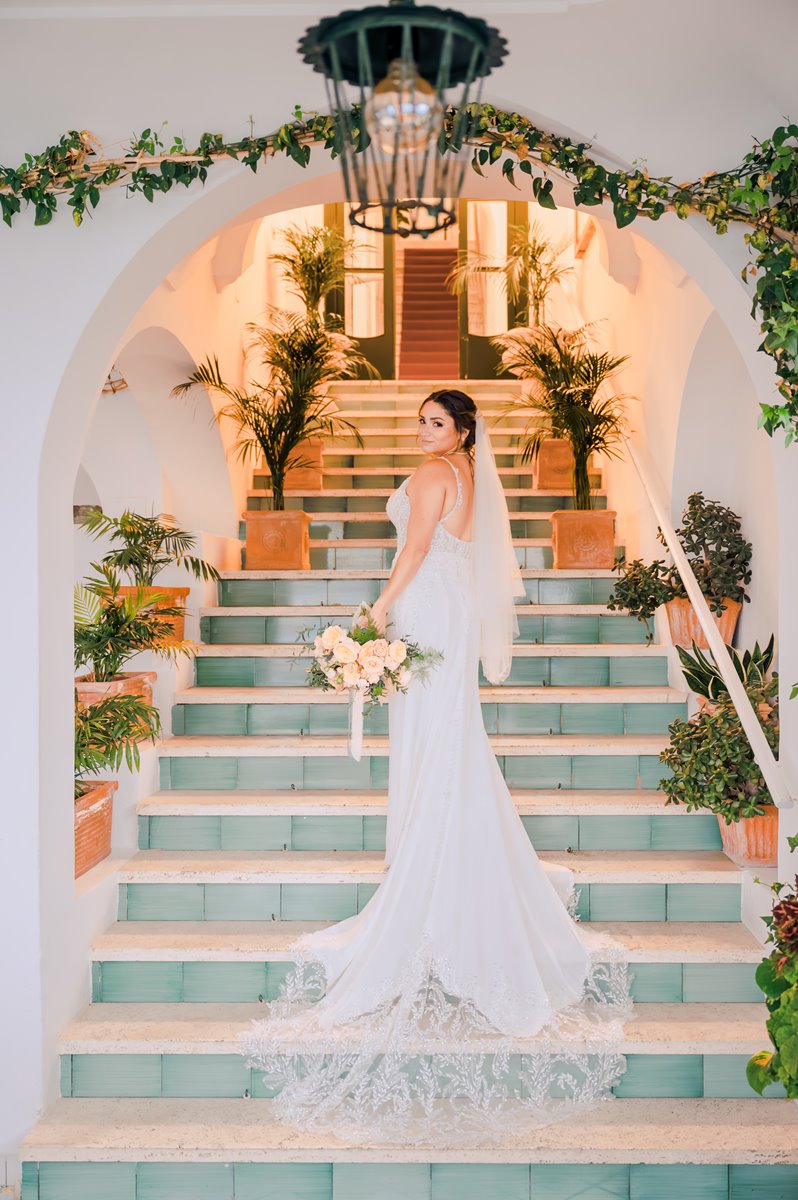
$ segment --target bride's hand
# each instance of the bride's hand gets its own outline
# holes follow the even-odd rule
[[[372,624],[377,628],[381,635],[385,634],[386,623],[387,619],[387,611],[378,599],[372,606],[370,614]]]

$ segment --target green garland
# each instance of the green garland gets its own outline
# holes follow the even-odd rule
[[[771,137],[755,144],[739,166],[727,171],[710,173],[693,182],[674,183],[672,177],[652,177],[644,168],[612,171],[589,156],[590,146],[537,128],[528,118],[484,104],[470,106],[465,143],[473,148],[472,165],[478,174],[500,162],[502,175],[517,187],[519,174],[530,176],[532,196],[543,207],[554,209],[553,174],[569,181],[577,207],[610,204],[619,229],[642,217],[654,220],[671,211],[681,219],[698,212],[722,235],[731,222],[745,223],[753,260],[742,269],[743,280],[756,279],[751,315],[758,317],[763,338],[760,348],[775,361],[780,402],[762,405],[760,423],[770,435],[783,428],[788,444],[798,437],[798,124],[777,127]],[[297,105],[293,119],[269,135],[226,142],[220,134],[204,133],[193,150],[176,136],[167,148],[158,132],[147,129],[114,158],[106,156],[88,132],[71,131],[37,155],[28,154],[19,168],[0,167],[0,214],[9,227],[23,205],[34,207],[36,225],[49,224],[63,196],[77,225],[98,205],[105,189],[118,183],[152,201],[157,194],[204,180],[214,163],[231,157],[255,171],[262,161],[283,153],[303,167],[308,164],[312,146],[319,145],[335,157],[340,149],[340,128],[330,116],[305,112]],[[452,137],[451,111],[443,140],[445,150],[459,150]],[[355,113],[355,139],[359,143],[362,133]]]

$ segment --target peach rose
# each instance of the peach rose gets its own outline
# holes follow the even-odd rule
[[[361,667],[364,677],[371,683],[375,683],[382,677],[385,665],[384,660],[375,655],[371,655],[365,657],[361,662]]]
[[[355,662],[349,662],[344,665],[343,672],[343,684],[345,688],[357,686],[361,678],[361,671],[359,665]]]
[[[321,642],[324,649],[328,651],[332,649],[335,644],[343,637],[345,636],[345,632],[342,627],[335,625],[331,625],[322,632],[321,636]]]
[[[402,663],[406,659],[407,653],[406,646],[401,640],[397,639],[390,643],[387,649],[386,656],[387,661],[392,665],[396,666]]]
[[[348,664],[355,663],[358,657],[359,645],[348,636],[344,636],[333,645],[332,649],[332,653],[336,661],[342,664]]]

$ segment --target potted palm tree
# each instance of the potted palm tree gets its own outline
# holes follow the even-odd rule
[[[182,395],[199,385],[222,396],[226,402],[217,412],[217,420],[231,420],[237,433],[233,449],[241,461],[263,454],[271,478],[272,510],[246,512],[246,564],[248,569],[309,570],[309,515],[299,510],[285,511],[285,479],[289,467],[310,465],[298,449],[308,439],[341,434],[355,437],[358,446],[364,443],[355,425],[338,415],[325,394],[326,385],[334,379],[350,378],[368,365],[351,338],[324,325],[317,316],[303,317],[274,309],[269,326],[247,325],[250,336],[248,353],[271,371],[267,384],[250,379],[249,390],[236,389],[222,378],[217,358],[208,356],[171,394]]]
[[[682,525],[675,530],[725,643],[731,644],[742,605],[750,599],[745,590],[752,577],[751,567],[752,547],[742,534],[740,518],[730,509],[715,501],[706,500],[701,492],[691,493],[682,515]],[[650,622],[658,606],[665,605],[673,645],[688,649],[692,644],[706,649],[707,643],[677,568],[657,559],[650,565],[639,559],[615,564],[620,576],[606,604],[610,609],[620,608],[644,622],[651,634]],[[665,545],[663,534],[658,530],[658,539]]]
[[[127,510],[117,517],[107,515],[98,509],[93,509],[77,521],[95,539],[109,535],[114,546],[103,558],[103,563],[112,568],[126,573],[132,584],[120,587],[119,594],[123,596],[140,592],[149,599],[156,594],[165,598],[155,603],[156,608],[163,605],[179,608],[180,615],[164,621],[165,637],[178,644],[184,640],[184,607],[190,588],[155,585],[155,579],[167,566],[175,565],[186,569],[198,580],[219,580],[219,573],[212,565],[190,553],[196,542],[195,536],[179,527],[171,515],[146,516]]]
[[[75,692],[74,832],[75,878],[80,877],[110,854],[113,801],[119,783],[114,779],[90,780],[84,778],[108,770],[115,771],[125,762],[131,770],[138,770],[140,765],[139,742],[146,739],[154,742],[160,734],[159,711],[139,695],[109,695],[90,705],[82,703]]]
[[[131,594],[123,594],[118,574],[110,565],[92,563],[96,576],[76,586],[74,597],[74,658],[76,671],[88,666],[88,671],[74,680],[79,701],[88,708],[109,696],[122,694],[138,696],[150,704],[152,700],[152,683],[156,677],[155,672],[127,672],[123,669],[133,657],[144,651],[152,651],[159,656],[174,659],[180,654],[191,655],[196,647],[189,641],[175,642],[169,627],[170,621],[181,615],[181,609],[168,604],[168,597],[157,591],[146,594],[144,589],[137,589]]]
[[[535,462],[546,439],[554,438],[569,445],[573,455],[572,483],[575,509],[552,512],[552,540],[555,568],[611,568],[615,560],[614,533],[615,511],[594,509],[589,473],[591,456],[598,452],[614,458],[625,427],[623,403],[629,397],[608,391],[608,385],[629,356],[615,356],[589,348],[589,324],[572,331],[546,325],[533,329],[514,329],[491,340],[501,353],[503,370],[529,382],[529,392],[506,405],[505,412],[522,412],[529,418],[521,438],[521,462]]]
[[[334,328],[335,320],[326,311],[327,299],[331,291],[342,284],[344,279],[346,255],[353,242],[347,239],[334,227],[314,226],[307,228],[293,225],[279,232],[287,248],[284,252],[272,254],[269,258],[280,265],[293,293],[303,302],[307,317],[317,316],[329,328]],[[306,489],[321,490],[323,482],[323,439],[316,437],[307,437],[296,446],[296,463],[304,462],[308,465],[292,465],[286,470],[285,487],[292,490]]]

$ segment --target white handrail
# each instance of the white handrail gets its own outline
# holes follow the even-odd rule
[[[772,798],[777,808],[790,808],[795,803],[782,770],[769,744],[746,691],[738,675],[682,546],[677,536],[663,497],[663,490],[656,472],[642,449],[634,445],[629,437],[624,437],[627,450],[650,502],[668,549],[671,554],[715,661]]]

